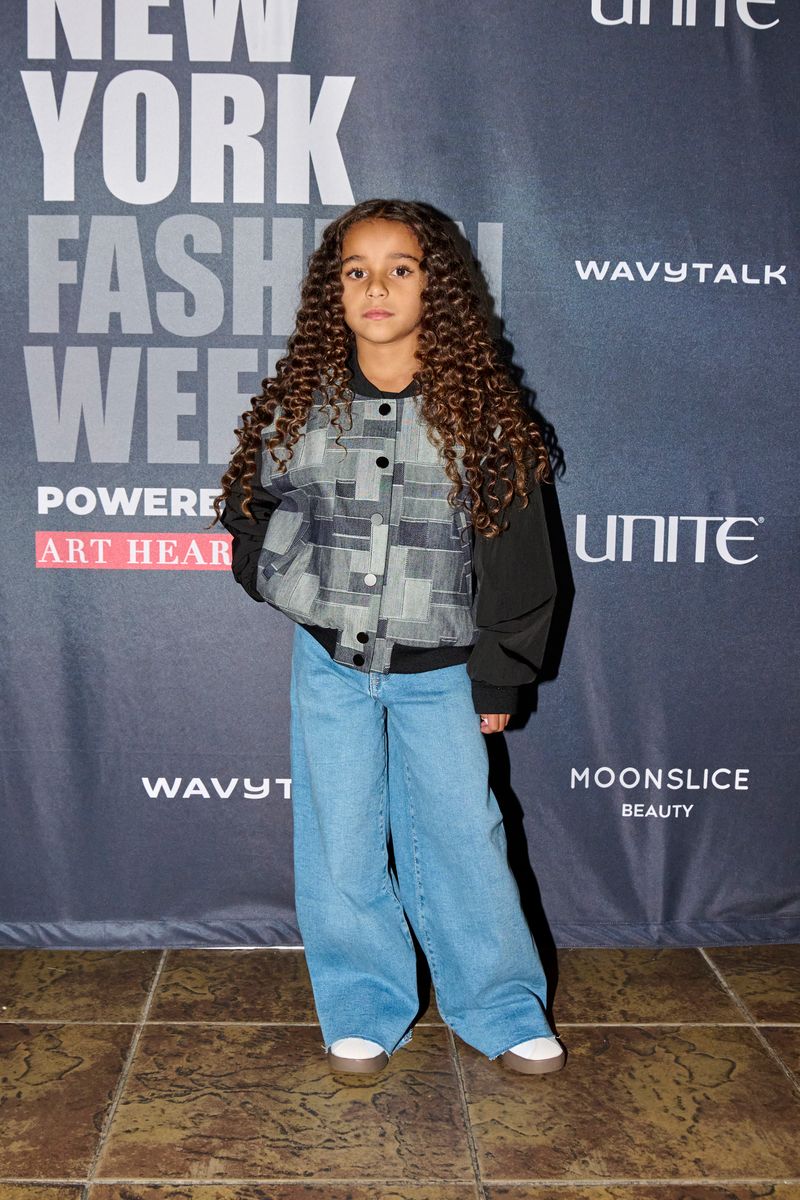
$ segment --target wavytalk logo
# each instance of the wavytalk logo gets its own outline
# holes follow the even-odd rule
[[[745,557],[733,553],[741,542],[755,542],[755,533],[733,532],[741,528],[758,528],[764,521],[764,517],[720,517],[705,515],[610,515],[592,520],[592,529],[588,514],[577,513],[575,547],[578,558],[587,563],[646,561],[661,563],[676,563],[680,561],[707,562],[709,555],[717,557],[728,565],[738,566],[752,563],[758,556],[757,552]]]
[[[201,799],[207,800],[239,798],[246,800],[264,800],[271,794],[271,784],[283,785],[277,799],[291,799],[291,778],[257,779],[234,777],[223,779],[212,777],[207,780],[200,777],[141,777],[141,783],[149,798],[170,800]]]
[[[656,1],[657,14],[653,23],[660,26],[665,23],[675,27],[694,27],[699,24],[703,27],[725,28],[729,18],[757,30],[771,29],[779,23],[779,18],[763,21],[756,20],[756,15],[770,16],[754,6],[774,5],[777,0],[671,0],[670,4]],[[633,25],[649,26],[651,22],[651,0],[591,0],[591,16],[597,23],[608,26]]]
[[[628,260],[618,260],[613,265],[611,260],[584,260],[575,259],[575,266],[578,275],[583,282],[614,283],[619,282],[651,284],[658,283],[737,284],[767,286],[776,283],[786,287],[787,281],[784,275],[787,268],[786,264],[776,267],[770,264],[754,267],[747,263],[737,269],[729,263],[687,262],[651,261],[647,263],[637,259],[632,265]]]

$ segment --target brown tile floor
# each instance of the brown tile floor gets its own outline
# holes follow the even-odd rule
[[[567,1067],[555,1076],[520,1076],[477,1053],[442,1024],[433,998],[409,1042],[377,1077],[333,1075],[326,1064],[302,950],[54,951],[0,949],[0,1200],[448,1200],[755,1200],[800,1200],[800,946],[765,946],[700,949],[561,950],[554,1008],[557,1027],[568,1050]]]

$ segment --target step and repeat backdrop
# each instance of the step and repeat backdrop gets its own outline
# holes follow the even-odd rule
[[[546,493],[561,598],[543,677],[525,714],[488,744],[512,848],[556,945],[686,945],[797,940],[800,929],[797,858],[797,307],[800,6],[793,0],[425,0],[5,0],[0,11],[4,73],[3,438],[6,517],[0,588],[4,628],[0,944],[93,947],[300,945],[293,904],[289,697],[292,621],[246,596],[231,577],[229,535],[208,526],[238,419],[285,348],[307,259],[326,224],[356,201],[378,196],[426,200],[456,221],[482,267],[502,329],[552,443],[557,485]]]

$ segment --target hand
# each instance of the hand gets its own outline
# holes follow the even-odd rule
[[[480,729],[482,733],[487,733],[500,732],[504,730],[510,718],[510,714],[480,714]]]

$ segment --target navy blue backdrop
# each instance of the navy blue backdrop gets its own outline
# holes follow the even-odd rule
[[[5,252],[3,299],[5,534],[0,590],[4,623],[0,944],[91,947],[295,945],[288,734],[289,619],[248,599],[230,575],[226,532],[205,530],[238,418],[286,343],[307,258],[326,223],[356,201],[376,196],[425,199],[455,219],[473,246],[541,419],[550,426],[559,468],[548,510],[562,596],[543,679],[525,716],[490,741],[495,781],[520,869],[528,860],[557,945],[687,944],[797,940],[796,439],[797,155],[800,10],[794,0],[506,0],[504,4],[345,0],[126,4],[100,0],[8,0],[2,5]]]

